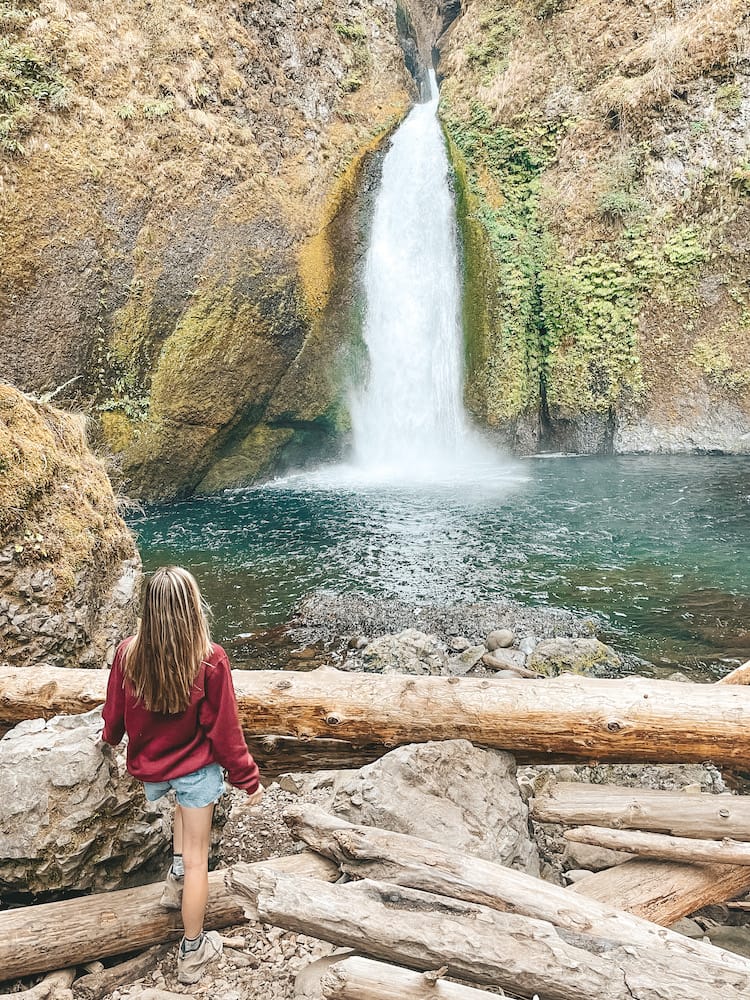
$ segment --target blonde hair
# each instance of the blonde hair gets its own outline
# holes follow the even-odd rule
[[[147,710],[167,714],[175,714],[185,711],[190,703],[192,686],[201,664],[212,652],[206,608],[196,580],[186,569],[168,565],[157,570],[147,583],[142,616],[137,633],[125,651],[124,674],[137,697],[142,700]]]

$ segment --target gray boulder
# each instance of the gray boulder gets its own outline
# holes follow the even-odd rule
[[[115,751],[99,742],[100,723],[94,715],[32,720],[21,723],[0,741],[0,891],[18,894],[43,894],[73,889],[104,891],[131,884],[133,873],[168,850],[171,836],[171,810],[165,798],[151,805],[146,801],[141,784],[126,773],[123,747]]]
[[[478,749],[465,739],[404,746],[392,751],[379,760],[352,773],[341,782],[333,799],[332,811],[351,822],[383,828],[434,841],[443,846],[534,874],[540,873],[537,849],[530,835],[528,813],[516,780],[515,759],[508,753]]]
[[[448,658],[444,647],[438,638],[415,629],[409,629],[397,634],[382,636],[372,641],[361,654],[362,664],[365,670],[384,673],[403,673],[421,675],[439,675],[447,671],[446,667]]]
[[[554,638],[543,640],[537,643],[529,658],[528,665],[531,669],[553,677],[567,672],[582,674],[609,674],[621,668],[623,662],[619,655],[610,647],[594,638]]]

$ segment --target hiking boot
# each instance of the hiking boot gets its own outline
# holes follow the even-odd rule
[[[184,952],[181,943],[178,951],[177,966],[177,973],[178,982],[182,984],[193,984],[197,982],[206,966],[220,958],[223,950],[223,944],[220,934],[215,931],[204,932],[201,943],[196,950]]]
[[[184,879],[173,874],[170,867],[165,879],[163,892],[158,904],[167,909],[181,910],[183,886]]]

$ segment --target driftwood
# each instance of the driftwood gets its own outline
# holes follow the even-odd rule
[[[67,966],[80,965],[91,960],[148,948],[155,944],[177,940],[182,934],[180,913],[162,908],[158,903],[164,884],[156,883],[140,887],[15,909],[0,913],[0,979],[13,979]],[[244,922],[244,907],[227,889],[223,870],[209,874],[209,897],[205,924],[206,928],[219,928]],[[310,853],[256,863],[258,867],[267,867],[322,879],[338,877],[338,870],[329,862]]]
[[[10,994],[14,1000],[52,1000],[63,991],[68,991],[75,977],[76,968],[67,968],[48,973],[41,982],[26,990]]]
[[[723,903],[750,890],[750,867],[716,864],[693,864],[636,859],[587,876],[574,883],[568,891],[580,893],[650,920],[669,926],[677,920],[705,906]]]
[[[570,841],[594,845],[625,852],[643,857],[690,863],[716,863],[745,866],[750,865],[750,843],[728,839],[720,840],[675,837],[662,834],[617,830],[593,826],[585,826],[564,832],[565,838]]]
[[[701,685],[636,678],[601,680],[569,675],[524,684],[492,678],[425,677],[348,673],[327,668],[305,673],[266,671],[241,671],[233,673],[243,730],[251,742],[274,735],[303,742],[312,751],[315,739],[338,739],[365,749],[367,754],[383,753],[397,745],[440,739],[466,738],[479,745],[511,750],[521,759],[684,762],[712,760],[717,764],[737,767],[750,766],[750,691],[740,685]],[[36,717],[88,711],[104,700],[107,672],[51,668],[0,668],[0,719],[8,723]],[[274,755],[272,746],[265,757],[266,762]]]
[[[626,829],[637,829],[676,836],[719,839],[727,837],[742,840],[750,830],[750,798],[728,794],[688,793],[571,782],[550,782],[530,802],[531,817],[538,822],[560,823],[571,826],[586,825]]]
[[[343,871],[356,877],[368,877],[548,922],[568,934],[603,938],[612,943],[647,949],[662,949],[678,963],[693,963],[697,975],[714,966],[721,971],[732,965],[739,971],[750,971],[750,962],[717,948],[695,941],[597,901],[572,896],[568,890],[507,867],[441,847],[437,844],[410,836],[376,828],[351,824],[314,806],[299,806],[286,810],[285,819],[295,837],[303,840],[316,851],[334,859]],[[260,879],[263,873],[246,871],[243,878],[246,889],[253,877]]]
[[[166,955],[169,946],[157,945],[126,961],[87,975],[75,981],[73,991],[76,1000],[100,1000],[119,986],[131,983],[152,971],[160,959]]]
[[[482,990],[446,981],[391,965],[362,958],[355,957],[333,964],[321,981],[321,990],[324,1000],[491,1000],[491,995]]]
[[[750,990],[750,962],[741,973],[733,962],[720,976],[714,966],[696,979],[696,963],[680,963],[666,949],[625,947],[591,935],[563,932],[549,923],[403,887],[366,880],[336,886],[268,871],[246,884],[242,866],[235,866],[232,873],[234,887],[254,899],[262,921],[362,951],[378,959],[427,971],[445,964],[451,976],[482,984],[496,985],[527,998],[539,993],[546,1000],[675,1000],[745,1000]]]

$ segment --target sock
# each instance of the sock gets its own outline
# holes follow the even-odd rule
[[[171,868],[171,872],[175,877],[180,878],[184,876],[184,867],[182,854],[174,853]]]
[[[202,931],[196,938],[183,937],[181,944],[181,952],[184,954],[198,950],[202,942],[204,935]]]

